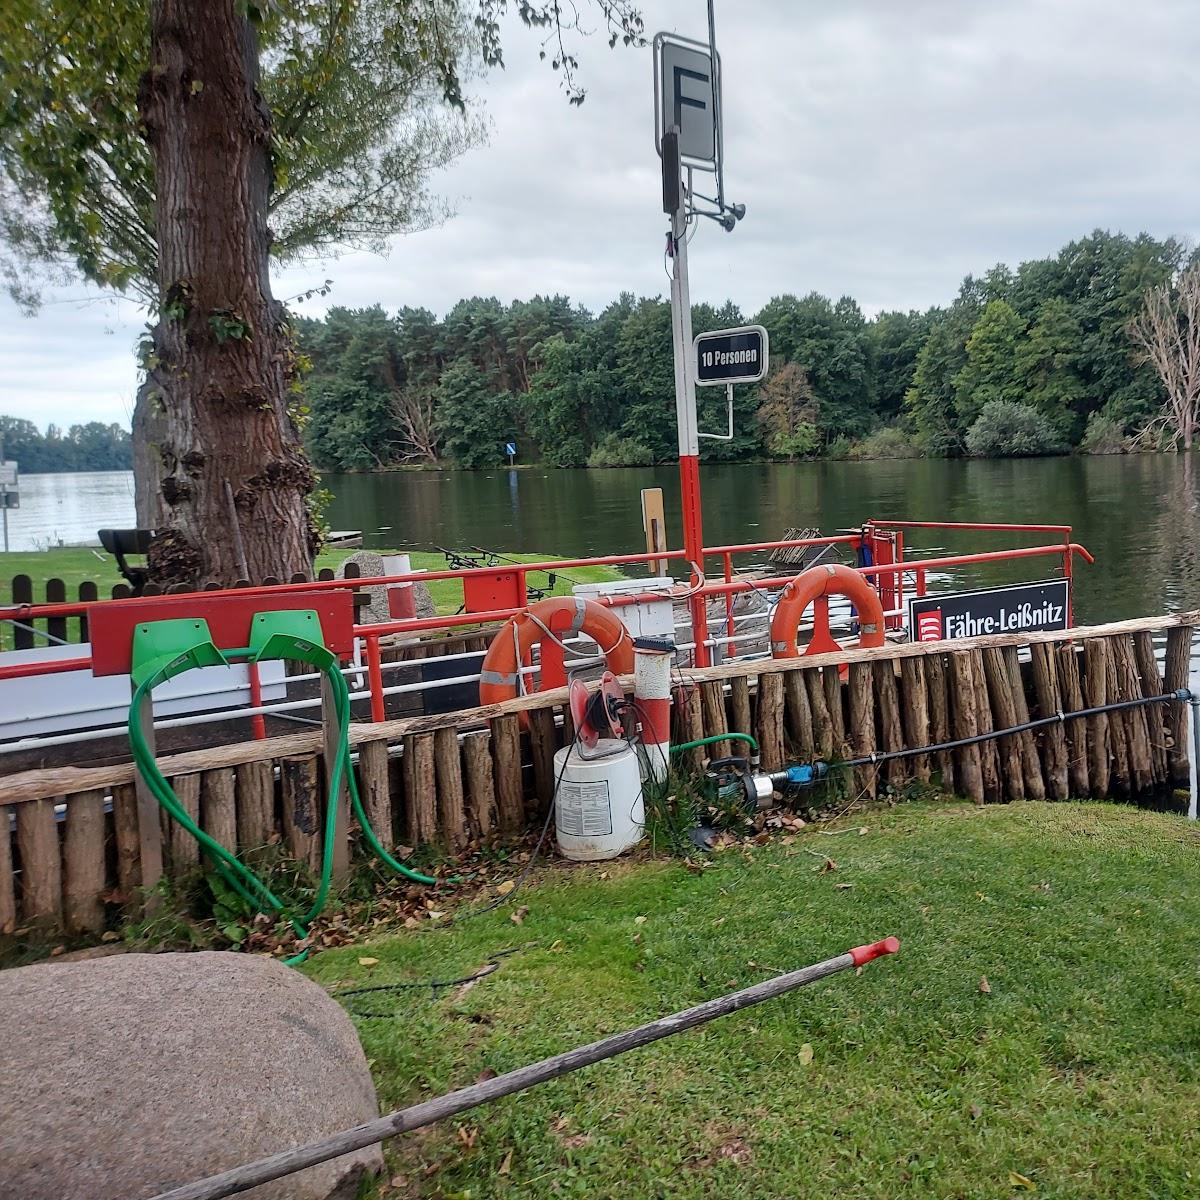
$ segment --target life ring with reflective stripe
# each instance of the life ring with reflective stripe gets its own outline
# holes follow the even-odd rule
[[[813,567],[801,573],[784,588],[771,622],[771,646],[774,659],[800,657],[797,638],[801,617],[810,604],[815,602],[813,634],[802,654],[836,653],[844,648],[830,635],[828,597],[833,594],[847,596],[856,611],[859,628],[858,647],[874,647],[883,645],[885,640],[885,620],[881,601],[876,591],[862,574],[841,564],[828,564]]]
[[[574,596],[544,598],[511,618],[500,630],[490,645],[483,660],[479,691],[481,705],[487,705],[511,699],[521,693],[518,665],[529,665],[534,644],[540,644],[542,668],[538,691],[565,684],[565,674],[559,679],[562,668],[562,652],[551,636],[582,632],[595,641],[602,650],[609,670],[618,675],[631,674],[634,666],[633,641],[625,625],[615,613],[597,602]],[[557,663],[557,669],[548,672],[549,663]]]

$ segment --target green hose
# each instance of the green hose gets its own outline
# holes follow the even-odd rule
[[[199,827],[185,809],[159,769],[141,724],[142,701],[163,678],[151,675],[138,685],[131,703],[128,726],[130,744],[139,773],[163,809],[196,839],[212,860],[216,872],[247,904],[285,916],[285,905],[261,879],[240,862],[234,854]],[[338,797],[343,777],[347,781],[352,807],[371,850],[392,869],[416,882],[432,885],[438,880],[405,867],[386,851],[373,831],[363,806],[351,762],[348,735],[351,711],[349,689],[334,659],[324,671],[333,692],[340,743],[330,773],[320,878],[313,902],[304,917],[286,916],[299,938],[308,937],[308,927],[323,910],[331,887]],[[253,652],[248,647],[225,651],[225,658],[245,657]],[[308,950],[284,960],[285,965],[295,965],[307,958]]]
[[[729,732],[705,737],[670,747],[670,753],[673,755],[687,750],[705,746],[719,742],[739,740],[748,743],[755,754],[759,753],[759,744],[753,736],[747,734],[735,732]]]

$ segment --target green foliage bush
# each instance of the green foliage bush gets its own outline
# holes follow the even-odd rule
[[[923,451],[921,445],[912,437],[898,426],[892,425],[878,429],[856,444],[849,450],[849,458],[857,460],[888,459],[906,459],[922,457]]]
[[[792,459],[813,457],[820,445],[820,435],[816,426],[810,423],[801,423],[790,433],[777,433],[772,435],[768,442],[768,449],[773,456]]]
[[[587,463],[588,467],[637,467],[651,465],[654,461],[653,451],[647,446],[631,438],[623,438],[613,432],[604,437],[588,456]]]
[[[1129,444],[1122,421],[1102,411],[1096,411],[1089,417],[1085,433],[1081,443],[1081,449],[1084,453],[1098,455],[1119,454],[1128,452]]]
[[[1066,453],[1067,445],[1046,416],[1029,405],[1003,400],[993,400],[986,403],[966,435],[965,444],[968,454],[977,457],[1015,457],[1048,455]]]

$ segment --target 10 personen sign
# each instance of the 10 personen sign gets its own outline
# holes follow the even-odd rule
[[[1065,578],[1032,583],[909,599],[908,605],[909,637],[915,641],[940,641],[998,634],[1064,630],[1069,627],[1069,583]]]

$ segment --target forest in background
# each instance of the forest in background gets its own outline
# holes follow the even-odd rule
[[[854,298],[783,294],[750,315],[732,303],[693,306],[694,332],[748,323],[763,324],[770,334],[771,370],[761,385],[735,388],[735,440],[701,442],[704,461],[819,457],[984,456],[1119,451],[1161,411],[1165,394],[1153,370],[1139,360],[1127,329],[1149,290],[1171,280],[1188,256],[1182,242],[1096,231],[1050,257],[967,277],[949,306],[866,317]],[[327,470],[365,470],[436,461],[473,469],[500,464],[506,440],[518,443],[518,460],[560,466],[645,465],[677,456],[669,304],[624,293],[596,315],[558,295],[504,304],[495,299],[463,299],[442,318],[425,309],[331,308],[323,319],[299,319],[296,324],[308,371],[306,440],[316,465]],[[700,429],[717,432],[725,428],[725,389],[700,388]]]
[[[112,470],[132,469],[132,446],[130,431],[115,423],[91,422],[73,425],[65,432],[51,423],[44,434],[29,419],[0,415],[0,458],[16,461],[22,474]]]

